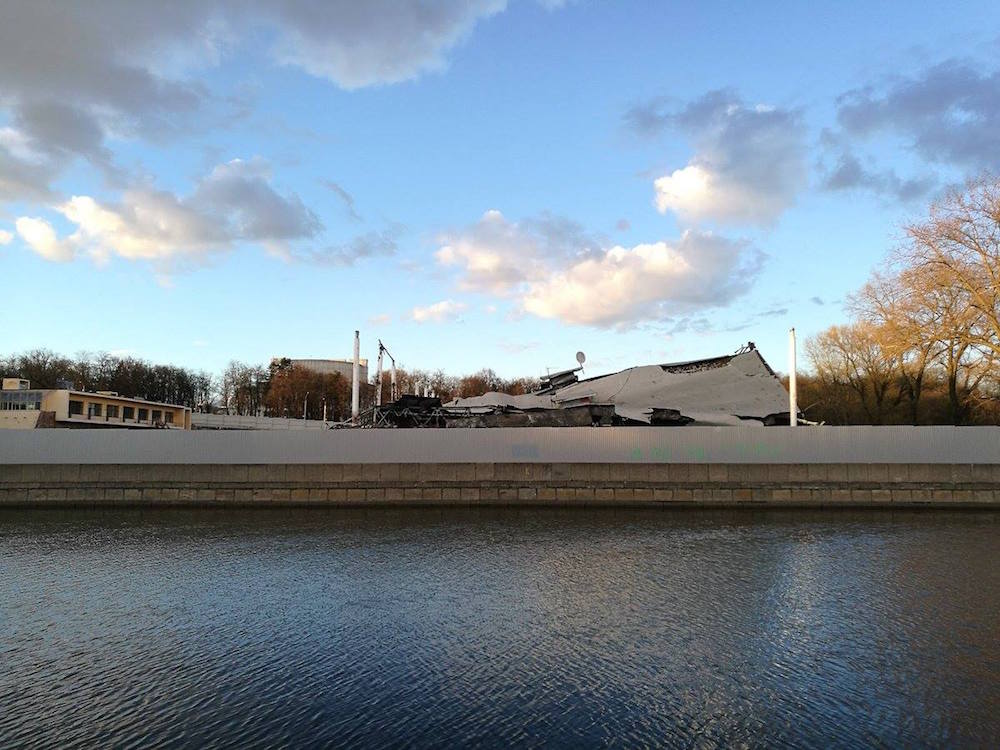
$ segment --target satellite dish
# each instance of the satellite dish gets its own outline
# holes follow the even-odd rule
[[[582,366],[586,359],[585,353],[579,350],[576,354],[576,359],[578,363]]]

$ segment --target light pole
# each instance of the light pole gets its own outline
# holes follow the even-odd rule
[[[307,391],[305,395],[303,409],[303,421],[306,421],[307,417],[307,407],[309,392]]]

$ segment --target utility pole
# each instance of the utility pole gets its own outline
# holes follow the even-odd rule
[[[303,421],[306,421],[307,417],[307,408],[309,392],[307,391],[305,395],[303,409]]]
[[[792,428],[797,426],[797,386],[796,373],[797,369],[796,358],[796,338],[795,329],[791,328],[789,334],[789,408],[790,420],[789,424]]]

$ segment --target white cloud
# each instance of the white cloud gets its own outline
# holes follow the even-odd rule
[[[5,245],[9,244],[12,240],[14,235],[10,232],[5,230],[0,230],[0,245]]]
[[[162,275],[179,261],[200,262],[210,253],[230,250],[237,241],[256,242],[279,254],[287,242],[312,238],[321,228],[319,221],[295,194],[281,195],[270,185],[267,164],[261,160],[243,161],[236,159],[217,167],[198,183],[191,195],[180,198],[169,192],[144,187],[125,191],[118,203],[103,202],[87,195],[75,196],[52,207],[76,227],[66,239],[58,239],[53,228],[45,220],[25,218],[18,220],[18,231],[36,252],[51,259],[70,260],[77,251],[88,253],[96,262],[105,262],[114,256],[132,260],[155,261]]]
[[[508,221],[499,210],[488,210],[477,223],[459,232],[448,233],[439,238],[443,244],[434,255],[441,265],[461,268],[460,287],[469,291],[478,291],[503,296],[516,290],[525,282],[546,274],[546,263],[580,257],[596,251],[600,241],[588,236],[579,225],[566,219],[546,215],[516,223]]]
[[[231,238],[222,222],[185,204],[168,192],[145,190],[127,192],[119,205],[103,205],[90,196],[75,196],[56,209],[78,228],[68,239],[75,245],[102,260],[114,255],[131,260],[159,260],[200,255],[226,247]]]
[[[516,232],[516,226],[510,225],[499,211],[491,210],[485,213],[479,223],[468,233],[452,235],[443,238],[447,243],[436,252],[435,256],[439,263],[448,266],[460,266],[464,271],[462,287],[471,290],[483,290],[502,295],[513,286],[524,280],[526,271],[523,257],[526,250]]]
[[[796,196],[806,185],[808,173],[805,156],[804,127],[797,112],[766,105],[747,106],[732,91],[714,91],[691,103],[681,111],[674,113],[660,111],[660,103],[634,108],[626,117],[635,131],[649,135],[671,126],[691,134],[696,150],[688,164],[654,180],[655,206],[662,214],[671,211],[687,222],[714,221],[724,223],[772,224],[794,201]]]
[[[600,257],[576,263],[546,279],[529,284],[523,296],[523,306],[526,311],[540,317],[557,319],[567,323],[603,327],[620,327],[644,320],[654,320],[679,312],[722,306],[749,289],[761,262],[760,255],[748,251],[746,244],[710,234],[688,232],[677,241],[642,244],[629,248],[618,246],[610,248]]]
[[[16,220],[15,225],[18,233],[24,241],[36,253],[47,260],[57,262],[64,262],[74,259],[74,248],[72,243],[59,239],[55,230],[48,222],[43,219],[34,217],[21,217]]]
[[[715,194],[720,191],[720,187],[713,184],[714,180],[713,175],[703,167],[693,165],[675,171],[654,181],[657,208],[662,214],[671,209],[682,215],[700,217],[707,214],[718,201]],[[723,201],[724,205],[728,205],[729,201]]]
[[[688,231],[675,241],[663,241],[627,247],[608,243],[598,246],[572,222],[546,217],[546,221],[509,222],[499,211],[488,211],[477,224],[446,236],[448,241],[435,255],[440,264],[460,269],[459,284],[463,289],[516,299],[520,310],[543,318],[554,318],[567,323],[603,327],[623,327],[647,320],[659,320],[676,313],[724,306],[749,289],[762,265],[763,255],[745,243],[709,233]],[[554,236],[551,226],[573,227]]]
[[[418,323],[431,322],[436,322],[438,323],[453,320],[458,317],[460,313],[466,309],[466,304],[450,300],[445,300],[423,307],[418,306],[413,308],[411,312],[411,318]]]

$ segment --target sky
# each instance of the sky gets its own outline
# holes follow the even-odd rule
[[[219,373],[231,359],[262,364],[277,356],[347,359],[360,329],[363,357],[375,359],[380,338],[401,366],[463,374],[488,366],[507,378],[572,367],[579,349],[587,354],[586,374],[726,354],[753,340],[776,370],[785,370],[789,327],[803,339],[850,317],[843,305],[900,241],[902,225],[922,217],[935,197],[969,177],[1000,168],[1000,14],[994,2],[559,2],[555,0],[290,0],[286,2],[96,0],[86,3],[7,0],[0,9],[0,257],[5,273],[0,319],[3,354],[43,347],[65,354],[103,351]]]

